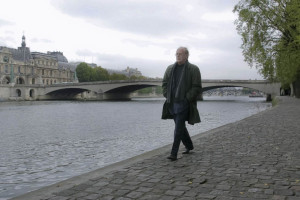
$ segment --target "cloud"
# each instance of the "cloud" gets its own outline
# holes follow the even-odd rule
[[[48,39],[40,38],[34,38],[30,39],[30,42],[35,43],[52,43],[52,41]]]
[[[235,17],[235,16],[232,12],[231,10],[226,10],[228,11],[217,12],[213,12],[205,13],[206,14],[202,15],[202,19],[206,21],[211,21],[211,22],[215,21],[218,22],[234,21]]]
[[[15,24],[11,22],[6,20],[0,19],[0,27],[4,26],[8,26],[13,25]]]
[[[153,1],[127,0],[118,1],[110,0],[100,0],[102,1],[91,0],[81,1],[53,0],[51,5],[53,5],[64,13],[76,17],[81,17],[94,24],[99,26],[103,25],[107,27],[128,32],[152,36],[160,36],[172,33],[178,33],[185,32],[192,27],[193,21],[187,21],[186,17],[180,6],[181,4],[176,5],[176,1],[163,1],[151,0]],[[189,5],[187,12],[192,9]]]
[[[0,39],[0,46],[6,46],[10,47],[11,46],[12,48],[12,44],[16,42],[15,38],[14,38],[8,34],[5,36],[1,36]]]
[[[89,57],[93,57],[93,62],[95,63],[99,63],[98,65],[106,69],[110,69],[119,70],[125,69],[128,65],[131,68],[137,68],[141,71],[143,75],[150,77],[162,77],[166,68],[170,63],[166,61],[162,60],[152,60],[148,59],[136,58],[127,57],[122,55],[114,54],[108,54],[93,52],[89,50],[78,50],[80,51],[76,51],[77,55]]]

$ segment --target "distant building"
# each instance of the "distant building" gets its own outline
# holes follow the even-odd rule
[[[126,75],[128,77],[134,76],[138,77],[143,75],[142,74],[136,67],[135,69],[133,68],[128,67],[124,70],[117,70],[107,69],[107,70],[109,74],[113,74],[113,73]]]
[[[49,85],[57,83],[66,82],[77,82],[77,79],[75,71],[76,67],[68,62],[67,58],[63,54],[62,52],[49,52],[45,53],[37,52],[31,52],[29,48],[26,46],[25,37],[23,34],[21,46],[17,49],[0,46],[0,84],[8,84],[12,83],[19,84],[40,84]]]
[[[75,70],[79,64],[83,62],[81,62],[70,62],[68,63],[72,65]],[[97,64],[93,63],[88,63],[84,62],[85,63],[89,66],[93,68],[96,68],[97,66]]]

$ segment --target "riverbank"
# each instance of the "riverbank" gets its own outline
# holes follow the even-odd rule
[[[286,97],[280,97],[278,106],[247,118],[243,120],[220,127],[193,137],[195,149],[192,154],[181,156],[174,163],[166,159],[170,150],[170,145],[97,170],[41,189],[21,196],[14,199],[99,199],[117,199],[121,197],[125,199],[242,199],[300,199],[300,160],[299,145],[300,137],[299,133],[300,127],[300,100]]]

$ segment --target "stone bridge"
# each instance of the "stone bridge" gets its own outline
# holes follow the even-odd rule
[[[107,81],[95,82],[73,83],[58,84],[47,86],[42,87],[38,93],[37,99],[71,99],[78,98],[94,100],[111,100],[115,99],[119,100],[126,99],[130,99],[130,93],[143,88],[155,86],[161,86],[163,80],[137,80],[133,81]],[[226,87],[241,87],[255,89],[265,93],[273,96],[280,95],[280,83],[271,83],[267,81],[263,80],[213,80],[203,79],[202,82],[203,91],[207,91],[212,89]]]
[[[41,85],[23,85],[19,84],[6,86],[0,84],[0,99],[4,96],[8,96],[9,99],[32,100],[45,100],[68,99],[76,99],[99,100],[121,100],[130,99],[130,94],[136,90],[148,87],[157,86],[161,86],[163,80],[135,80],[133,81],[107,81],[95,82],[73,83],[67,83],[55,84],[47,86]],[[203,91],[207,91],[212,89],[226,87],[241,87],[255,89],[273,96],[280,96],[280,83],[273,83],[262,80],[213,80],[203,79],[202,82]]]

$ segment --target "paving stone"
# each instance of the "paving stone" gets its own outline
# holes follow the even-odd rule
[[[264,194],[271,195],[275,194],[274,193],[273,189],[266,189],[265,191],[264,189]]]
[[[131,191],[129,190],[120,189],[120,190],[115,191],[113,195],[118,196],[124,196]]]
[[[165,194],[167,195],[174,196],[180,196],[185,192],[183,191],[169,190],[168,191],[167,190]]]
[[[208,194],[201,194],[197,196],[197,199],[214,199],[216,196]]]
[[[137,198],[143,195],[143,193],[142,192],[138,192],[134,191],[129,193],[125,196],[136,199]]]
[[[284,196],[275,195],[270,199],[275,200],[285,200],[288,199]]]
[[[276,190],[273,192],[277,195],[287,196],[291,196],[295,194],[294,193],[292,190],[286,189],[278,189],[280,190]]]
[[[161,196],[162,195],[154,195],[148,194],[140,198],[140,200],[153,200],[162,199]]]
[[[114,198],[114,196],[105,196],[101,197],[101,200],[113,200]]]
[[[231,186],[229,185],[218,185],[217,184],[216,189],[223,190],[230,190]]]
[[[152,190],[152,188],[145,187],[141,187],[136,190],[136,191],[140,192],[144,192],[144,193],[148,192]]]
[[[98,194],[91,194],[83,198],[86,200],[91,200],[100,199],[98,198],[102,195]]]
[[[260,194],[263,190],[260,188],[251,188],[247,191],[253,193],[259,193],[260,191]]]
[[[287,200],[300,200],[300,197],[292,196],[290,196],[285,199]]]

